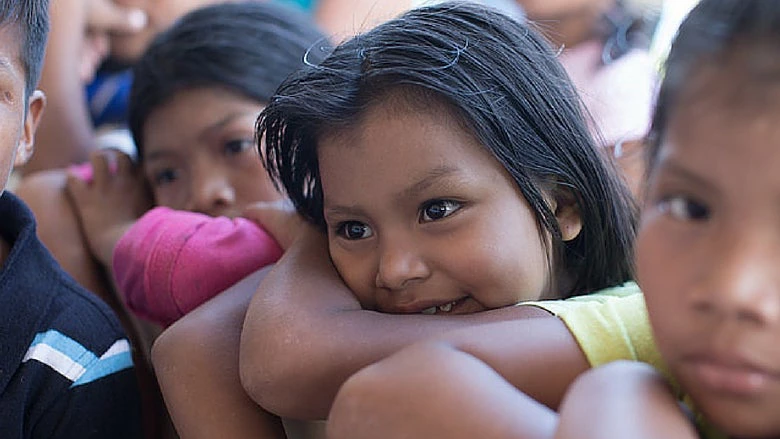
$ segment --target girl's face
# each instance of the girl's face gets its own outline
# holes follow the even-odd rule
[[[728,72],[706,71],[691,81],[675,112],[649,181],[649,189],[637,244],[638,272],[659,349],[683,387],[706,417],[732,437],[776,437],[780,432],[780,277],[780,99],[780,86],[742,86],[752,81]]]
[[[276,190],[262,165],[254,140],[254,122],[262,107],[260,103],[220,88],[198,88],[181,91],[168,101],[151,112],[143,128],[144,144],[143,170],[153,191],[155,204],[181,210],[200,212],[213,216],[237,217],[250,204],[260,201],[271,201],[283,198]]]
[[[442,111],[416,111],[395,103],[384,103],[366,111],[357,126],[320,140],[318,152],[330,253],[335,266],[364,308],[391,313],[434,313],[465,314],[555,295],[550,265],[543,242],[550,239],[547,233],[541,233],[533,212],[510,176],[486,149]]]

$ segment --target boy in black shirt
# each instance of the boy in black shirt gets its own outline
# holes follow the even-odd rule
[[[0,431],[4,438],[140,438],[140,401],[128,342],[114,314],[103,302],[81,288],[62,271],[37,238],[32,214],[22,202],[7,191],[0,198],[0,367]],[[12,167],[25,163],[31,155],[35,130],[44,106],[44,95],[35,89],[40,72],[48,28],[48,0],[0,0],[0,177],[3,193]]]

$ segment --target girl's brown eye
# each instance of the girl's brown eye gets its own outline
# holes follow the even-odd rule
[[[373,232],[369,226],[363,223],[356,221],[348,221],[339,225],[337,229],[337,234],[349,240],[354,240],[365,239],[372,236]]]
[[[703,221],[709,218],[710,212],[708,208],[703,204],[684,196],[674,196],[663,199],[659,204],[659,208],[665,213],[678,220],[689,221]]]
[[[435,221],[446,217],[457,211],[461,207],[461,203],[451,200],[434,200],[424,205],[421,211],[421,216],[420,220],[423,222]]]
[[[167,168],[154,173],[153,177],[153,181],[156,186],[160,186],[171,183],[178,178],[178,174],[175,169],[171,168]]]

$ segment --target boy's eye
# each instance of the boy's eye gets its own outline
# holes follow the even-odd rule
[[[338,225],[337,234],[348,240],[354,240],[365,239],[373,236],[373,231],[369,226],[363,223],[355,221],[347,221]]]
[[[174,182],[178,177],[178,173],[175,169],[171,168],[166,168],[153,174],[153,182],[155,186],[160,186]]]
[[[227,155],[236,155],[241,153],[251,148],[253,148],[255,144],[253,140],[249,139],[235,139],[229,141],[224,144],[224,150]]]
[[[424,204],[420,212],[420,222],[426,222],[435,221],[447,217],[462,207],[461,203],[453,200],[435,200]]]
[[[659,204],[659,209],[664,213],[669,215],[675,219],[685,221],[702,221],[708,219],[710,214],[709,209],[704,205],[698,202],[683,196],[674,196],[663,199]]]

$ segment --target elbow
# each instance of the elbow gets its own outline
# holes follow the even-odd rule
[[[392,376],[381,363],[366,367],[348,379],[341,387],[334,401],[328,418],[327,429],[327,437],[335,437],[348,439],[375,438],[377,431],[390,432],[392,427],[384,424],[389,419],[388,407],[392,407],[398,397],[404,398],[404,392],[402,384],[396,376],[394,381]],[[396,384],[388,386],[388,383]]]
[[[305,406],[303,402],[306,398],[302,397],[307,385],[305,375],[306,371],[303,366],[300,356],[291,351],[290,346],[285,347],[277,342],[271,344],[263,343],[262,347],[253,346],[249,343],[242,341],[239,358],[239,369],[241,384],[247,395],[265,410],[285,418],[302,419],[313,419],[318,417],[305,412]]]

